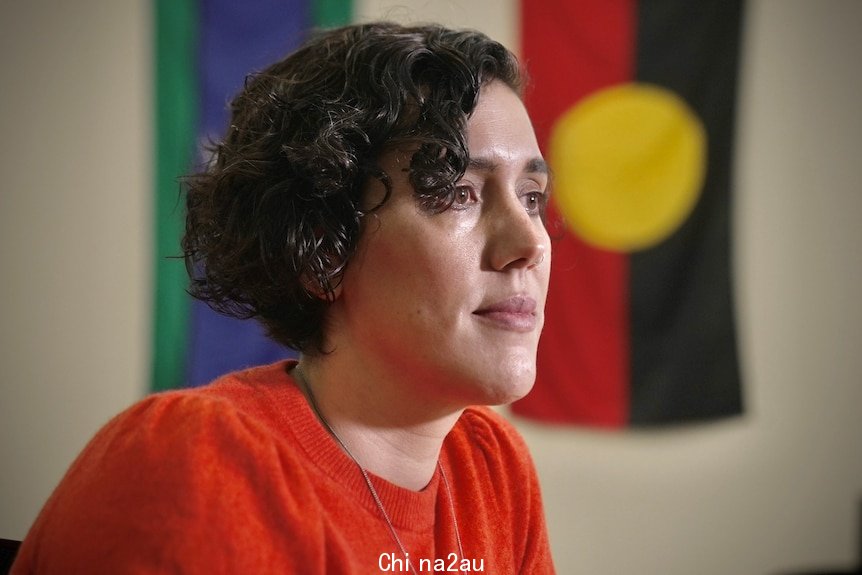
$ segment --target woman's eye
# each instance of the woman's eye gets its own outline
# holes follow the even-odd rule
[[[471,189],[467,186],[457,186],[454,191],[453,206],[457,207],[461,207],[465,206],[470,203],[473,199],[473,195]]]
[[[522,196],[522,201],[527,212],[531,214],[540,214],[542,210],[545,196],[541,191],[533,191],[527,193]]]

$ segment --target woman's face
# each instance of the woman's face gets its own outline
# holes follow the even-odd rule
[[[536,350],[543,323],[550,264],[550,242],[540,214],[547,199],[548,175],[528,115],[518,96],[503,83],[493,82],[485,86],[465,129],[471,162],[457,189],[455,205],[441,213],[427,212],[417,202],[404,170],[409,162],[408,154],[395,152],[385,155],[380,164],[392,178],[393,194],[382,207],[366,219],[356,253],[346,269],[336,302],[331,308],[337,348],[348,344],[372,371],[386,365],[390,376],[399,377],[419,401],[448,406],[507,403],[525,395],[534,383]],[[382,184],[373,180],[365,191],[371,202],[383,194]]]

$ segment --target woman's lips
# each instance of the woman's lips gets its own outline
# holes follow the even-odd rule
[[[536,309],[536,301],[529,296],[517,295],[499,301],[480,308],[472,313],[476,316],[498,328],[517,332],[529,332],[534,330],[537,324]]]

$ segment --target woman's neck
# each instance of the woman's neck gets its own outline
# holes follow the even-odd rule
[[[302,359],[293,374],[324,426],[328,426],[344,449],[366,470],[399,486],[416,491],[423,489],[433,478],[443,441],[461,414],[462,409],[438,410],[436,414],[429,416],[429,406],[413,396],[404,381],[397,381],[381,374],[372,376],[370,371],[340,369],[338,358],[334,355]]]

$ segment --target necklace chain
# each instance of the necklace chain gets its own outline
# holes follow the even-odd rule
[[[320,409],[307,378],[297,364],[294,369],[299,376],[299,380],[307,392],[312,408],[320,421],[344,451],[356,465],[361,473],[372,497],[401,553],[405,557],[405,562],[410,568],[414,575],[418,575],[413,565],[409,560],[409,556],[397,532],[367,471],[350,450],[345,443],[335,431],[323,415]],[[448,479],[441,463],[438,458],[437,467],[446,491],[453,523],[454,531],[459,552],[459,557],[463,559],[464,555],[461,538],[456,517],[454,503]],[[463,572],[459,568],[459,573]]]

